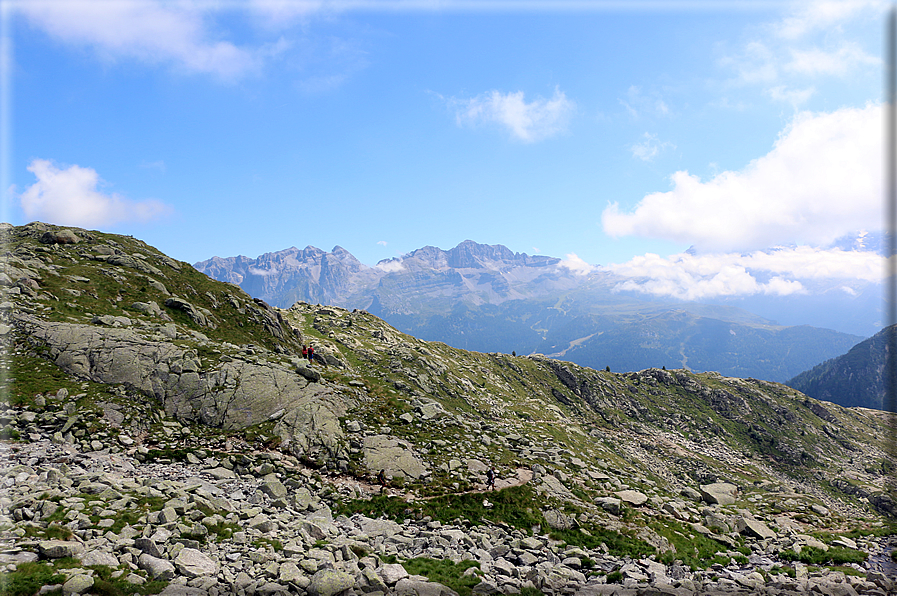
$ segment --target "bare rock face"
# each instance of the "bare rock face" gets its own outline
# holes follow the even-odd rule
[[[16,324],[49,348],[49,356],[65,372],[100,383],[121,384],[161,401],[168,416],[227,429],[241,428],[264,422],[281,412],[275,431],[281,438],[283,447],[298,455],[313,458],[334,456],[342,450],[343,434],[339,420],[351,403],[346,397],[307,379],[286,365],[230,359],[206,371],[193,352],[168,341],[153,339],[131,329],[45,321],[26,315],[16,315]]]
[[[424,463],[407,442],[383,435],[376,435],[364,437],[364,461],[367,468],[374,471],[385,470],[388,476],[400,476],[418,479],[428,470]]]
[[[196,577],[209,576],[217,574],[220,566],[207,555],[198,550],[191,548],[184,548],[178,554],[174,561],[174,564],[182,575],[189,577]]]
[[[715,483],[711,484],[703,485],[699,488],[704,501],[711,504],[728,505],[733,505],[736,501],[737,486],[729,483]]]

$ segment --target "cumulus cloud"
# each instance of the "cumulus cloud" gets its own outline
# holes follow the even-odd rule
[[[662,150],[669,148],[676,148],[672,143],[659,141],[656,135],[645,132],[640,141],[630,146],[633,157],[649,162],[653,160]]]
[[[258,67],[261,58],[270,48],[246,49],[221,39],[216,39],[207,23],[211,11],[216,8],[213,3],[191,2],[161,2],[150,0],[117,0],[108,2],[93,0],[31,0],[14,5],[30,24],[62,42],[91,47],[106,59],[125,57],[156,63],[171,63],[189,71],[215,74],[227,78],[234,78]]]
[[[19,195],[21,206],[27,218],[65,225],[84,227],[101,227],[129,221],[146,222],[166,215],[172,211],[171,207],[157,200],[134,201],[128,200],[115,193],[106,194],[98,190],[101,180],[95,170],[75,165],[62,169],[47,160],[36,159],[26,168],[38,178],[36,182]]]
[[[401,259],[395,258],[379,261],[374,267],[388,273],[400,271],[404,269],[405,267]]]
[[[559,266],[567,268],[573,273],[579,275],[586,275],[594,270],[596,268],[589,264],[574,253],[570,253],[566,255],[566,259],[562,260],[558,263]]]
[[[637,291],[649,294],[686,300],[698,300],[718,297],[763,294],[784,296],[807,292],[805,283],[822,280],[846,280],[838,287],[848,293],[856,293],[849,283],[854,282],[879,282],[885,264],[881,256],[869,251],[846,251],[838,248],[822,249],[800,246],[744,254],[732,253],[705,255],[682,253],[664,257],[651,253],[636,257],[626,263],[606,266],[606,270],[627,279],[616,286],[617,290]]]
[[[881,215],[881,116],[881,106],[869,104],[864,108],[844,108],[831,113],[799,113],[782,133],[769,153],[753,161],[740,171],[725,171],[706,181],[683,170],[671,175],[673,190],[646,195],[631,212],[623,212],[617,203],[610,204],[601,215],[604,231],[614,237],[629,235],[658,238],[694,245],[702,251],[741,251],[793,243],[823,246],[854,230],[879,228]]]
[[[513,138],[525,142],[533,142],[545,139],[565,131],[570,118],[575,110],[575,103],[567,98],[557,87],[551,99],[539,97],[529,103],[524,100],[524,92],[520,91],[503,94],[496,90],[468,99],[452,98],[448,100],[449,107],[454,108],[458,125],[494,124],[506,129]]]

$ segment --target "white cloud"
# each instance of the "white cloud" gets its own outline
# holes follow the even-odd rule
[[[869,104],[864,108],[844,108],[831,113],[799,113],[781,134],[770,153],[753,161],[740,171],[724,171],[706,182],[684,170],[672,174],[673,190],[646,195],[630,213],[622,213],[617,203],[610,204],[601,215],[605,232],[613,236],[637,235],[691,244],[704,251],[750,250],[791,243],[825,245],[854,230],[881,228],[881,106]]]
[[[47,160],[34,159],[27,169],[36,176],[37,182],[24,191],[19,197],[23,211],[28,218],[64,225],[84,227],[100,227],[128,221],[146,222],[163,216],[172,211],[171,207],[157,200],[130,201],[117,194],[104,194],[97,189],[101,181],[95,170],[74,165],[62,170]]]
[[[884,258],[872,252],[846,251],[839,249],[823,249],[802,246],[743,254],[735,253],[700,255],[684,253],[663,257],[653,254],[636,257],[626,263],[606,266],[605,270],[628,279],[618,284],[615,289],[634,291],[686,300],[697,300],[726,296],[765,294],[781,296],[808,292],[804,282],[845,280],[838,288],[848,293],[856,294],[850,283],[876,283],[880,281],[884,265]]]
[[[669,148],[675,148],[674,144],[667,142],[660,142],[656,136],[646,132],[643,135],[641,141],[630,146],[630,150],[633,156],[644,161],[649,162],[653,160],[662,150]]]
[[[119,0],[109,1],[87,0],[31,0],[14,5],[29,23],[62,42],[92,47],[105,59],[124,57],[155,63],[171,63],[192,72],[210,73],[227,78],[237,77],[258,67],[262,55],[269,51],[265,48],[249,49],[239,47],[228,41],[216,39],[205,21],[217,5],[200,2],[159,2],[151,0]]]
[[[378,240],[377,244],[384,247],[388,245],[388,242],[383,240],[379,241]]]
[[[163,173],[166,171],[166,166],[163,160],[156,160],[158,161],[149,162],[145,161],[140,163],[140,168],[151,169],[156,169]]]
[[[619,98],[619,102],[633,118],[638,118],[643,115],[647,114],[657,116],[664,116],[668,115],[670,111],[668,106],[659,94],[655,93],[651,93],[647,94],[643,93],[640,87],[634,85],[629,87],[625,98]]]
[[[773,87],[767,90],[767,94],[773,99],[777,101],[781,101],[792,105],[795,110],[808,101],[811,96],[816,92],[815,88],[811,87],[803,89],[788,89],[784,85]]]
[[[732,70],[735,76],[729,81],[737,86],[754,85],[765,87],[764,92],[775,100],[782,100],[797,106],[807,99],[799,94],[806,95],[812,87],[807,83],[826,77],[848,77],[860,73],[877,76],[882,62],[878,56],[867,51],[861,44],[874,48],[867,30],[858,36],[852,30],[854,24],[880,23],[888,3],[877,0],[866,1],[838,0],[807,0],[791,3],[789,14],[754,31],[752,38],[736,51],[724,55],[718,63]],[[799,87],[803,91],[784,91]]]
[[[870,10],[877,13],[883,12],[889,4],[879,0],[806,0],[794,3],[792,13],[771,27],[777,36],[786,39],[793,40],[798,39],[816,31],[826,29],[840,24],[861,12]]]
[[[263,269],[254,267],[250,267],[248,270],[249,273],[260,276],[269,276],[277,274],[279,272],[278,267],[272,266],[268,269]]]
[[[592,272],[595,267],[589,264],[574,253],[570,253],[566,255],[566,259],[562,260],[558,263],[559,266],[567,268],[573,273],[579,275],[586,275]]]
[[[496,90],[468,99],[450,98],[447,103],[455,110],[458,125],[496,124],[508,130],[513,137],[524,142],[534,142],[553,136],[566,130],[567,124],[575,109],[575,104],[562,92],[556,88],[553,96],[549,99],[539,97],[531,102],[526,102],[522,91],[503,94]]]
[[[881,65],[881,59],[866,53],[855,43],[846,42],[835,51],[826,51],[816,47],[805,50],[791,49],[791,60],[784,65],[785,69],[801,74],[816,75],[829,75],[842,76],[846,74],[853,68],[860,65]]]
[[[388,273],[400,271],[404,269],[405,267],[401,259],[397,258],[393,258],[381,261],[377,263],[374,267]]]

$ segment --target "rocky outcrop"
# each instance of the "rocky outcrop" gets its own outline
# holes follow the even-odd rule
[[[307,458],[334,457],[341,451],[342,432],[338,420],[352,402],[350,398],[332,389],[310,381],[296,371],[296,365],[280,365],[273,362],[251,362],[230,357],[204,365],[195,350],[185,349],[170,341],[140,333],[136,330],[44,321],[28,315],[15,315],[13,324],[35,342],[48,348],[48,355],[62,370],[79,378],[107,384],[120,384],[159,401],[168,415],[183,421],[193,421],[225,429],[243,428],[278,418],[276,432],[281,436],[283,448]]]

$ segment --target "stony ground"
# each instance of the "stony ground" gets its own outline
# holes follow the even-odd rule
[[[477,562],[475,594],[513,593],[528,589],[548,594],[808,594],[888,594],[894,585],[874,562],[846,566],[840,571],[789,563],[776,556],[787,547],[821,545],[811,537],[791,532],[760,537],[765,525],[745,515],[750,556],[720,548],[729,561],[698,572],[679,564],[665,565],[653,558],[614,557],[600,548],[591,550],[566,545],[539,531],[528,533],[503,524],[441,523],[428,517],[397,522],[358,515],[333,515],[339,494],[357,496],[380,488],[341,477],[322,476],[278,452],[258,452],[241,457],[245,474],[234,472],[235,459],[199,452],[181,463],[143,463],[121,451],[81,451],[75,446],[34,432],[30,442],[2,442],[2,462],[2,561],[7,577],[22,563],[70,561],[59,570],[58,583],[42,587],[41,593],[60,588],[64,594],[92,593],[101,575],[138,586],[152,582],[166,594],[295,594],[299,595],[372,594],[446,595],[456,593],[424,576],[410,574],[401,563],[420,557]],[[876,556],[890,547],[888,540],[871,538],[854,541],[845,537],[838,543]],[[694,504],[690,508],[726,519],[726,507]],[[30,418],[27,413],[8,411],[7,417]],[[496,493],[481,493],[486,501]]]

